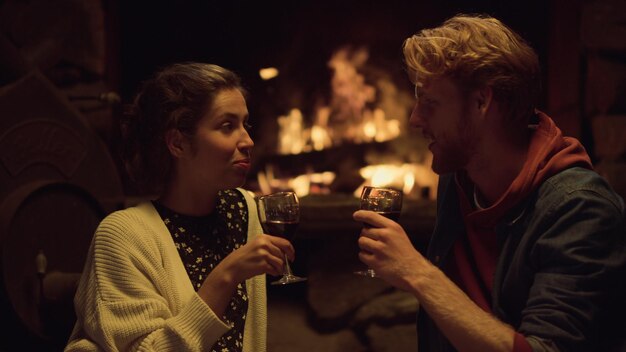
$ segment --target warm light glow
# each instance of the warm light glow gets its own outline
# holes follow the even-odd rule
[[[267,194],[287,189],[292,190],[300,197],[303,197],[309,194],[323,193],[326,194],[330,192],[329,187],[336,177],[335,173],[330,171],[319,173],[309,173],[286,179],[280,179],[274,178],[273,169],[267,166],[265,172],[258,172],[257,177],[261,194]]]
[[[420,198],[419,190],[423,188],[427,187],[431,190],[429,193],[430,198],[434,199],[438,181],[438,177],[428,165],[418,164],[404,164],[400,165],[386,164],[372,165],[366,166],[360,169],[360,175],[366,180],[354,193],[355,197],[359,197],[363,186],[369,185],[377,187],[391,187],[402,190],[406,197]]]
[[[404,176],[404,182],[403,193],[405,194],[409,194],[412,190],[414,186],[415,182],[415,177],[413,173],[411,172],[406,172]]]
[[[390,186],[398,176],[399,173],[397,169],[391,166],[382,165],[377,168],[372,176],[371,181],[371,186],[377,187]]]
[[[363,126],[363,132],[364,134],[367,138],[367,140],[371,140],[375,138],[377,130],[374,122],[372,121],[368,121],[370,122],[366,122]]]
[[[327,65],[332,71],[330,86],[330,96],[322,98],[318,96],[304,97],[308,103],[306,111],[295,107],[277,118],[278,126],[278,142],[277,148],[279,154],[297,154],[322,150],[331,147],[340,145],[391,141],[401,135],[414,100],[397,88],[391,77],[384,74],[372,75],[373,67],[368,62],[369,54],[367,48],[341,48],[334,52]],[[400,189],[409,198],[419,198],[427,194],[434,200],[438,179],[430,167],[430,160],[422,154],[428,151],[413,150],[401,143],[389,143],[388,153],[399,152],[405,154],[396,158],[378,154],[381,148],[364,159],[369,163],[384,162],[388,164],[365,166],[359,171],[365,182],[353,193],[358,198],[363,186],[368,185]],[[271,168],[258,175],[259,183],[263,191],[294,190],[298,196],[330,193],[330,186],[336,175],[330,172],[314,173],[312,168],[304,174],[290,179],[275,179]],[[409,160],[417,163],[402,163]],[[303,112],[311,114],[304,117]]]
[[[299,109],[293,109],[287,115],[278,117],[279,125],[278,152],[282,154],[295,154],[314,150],[318,151],[336,145],[347,142],[357,143],[384,142],[400,136],[400,119],[407,109],[392,81],[378,80],[376,86],[369,82],[361,71],[370,56],[365,48],[354,50],[343,48],[336,51],[328,62],[328,66],[334,71],[330,82],[332,94],[328,102],[317,107],[310,118],[305,118]]]
[[[277,68],[271,67],[267,67],[269,68],[261,68],[259,71],[259,76],[264,80],[269,80],[278,76],[279,72]]]
[[[315,183],[329,185],[333,182],[336,176],[334,172],[327,171],[327,172],[318,173],[314,173],[310,174],[310,178],[312,183]]]
[[[289,114],[278,118],[278,123],[280,128],[279,133],[279,152],[282,154],[297,154],[302,152],[305,146],[305,142],[303,124],[303,117],[301,111],[298,109],[292,109]]]
[[[318,151],[323,149],[331,145],[330,137],[326,129],[320,126],[313,126],[311,129],[311,140],[313,145],[313,149]]]
[[[310,185],[311,181],[309,175],[304,174],[290,180],[288,182],[289,187],[295,192],[298,197],[302,197],[308,195],[310,192]]]

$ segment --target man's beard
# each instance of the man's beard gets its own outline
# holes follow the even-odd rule
[[[433,158],[432,167],[433,171],[439,175],[458,171],[465,168],[468,163],[470,155],[467,145],[458,141],[441,141],[438,152],[433,154]]]
[[[471,157],[475,153],[477,137],[475,132],[476,128],[467,117],[468,106],[469,102],[466,102],[459,119],[456,132],[452,137],[444,135],[441,139],[436,141],[438,152],[433,154],[432,168],[434,172],[440,175],[459,171],[466,168]]]

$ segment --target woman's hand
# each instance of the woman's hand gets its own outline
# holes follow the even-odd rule
[[[197,293],[218,316],[222,315],[238,284],[252,277],[266,273],[277,276],[282,274],[285,254],[292,261],[295,255],[294,249],[290,242],[283,238],[263,234],[258,236],[253,240],[233,251],[216,266],[207,277]]]
[[[253,240],[237,249],[227,256],[218,266],[223,266],[228,275],[231,275],[233,280],[237,283],[241,282],[254,276],[266,273],[272,275],[277,276],[282,274],[285,254],[290,260],[294,260],[294,249],[290,242],[283,238],[264,234],[258,236]]]

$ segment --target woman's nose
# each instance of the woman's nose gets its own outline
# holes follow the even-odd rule
[[[242,150],[245,150],[250,149],[254,146],[254,142],[250,136],[248,131],[244,130],[240,140],[238,144],[238,148]]]

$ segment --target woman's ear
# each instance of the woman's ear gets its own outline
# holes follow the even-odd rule
[[[165,137],[165,141],[169,151],[170,151],[171,155],[177,158],[182,158],[185,154],[187,143],[186,139],[180,131],[176,129],[171,129],[166,132]]]

